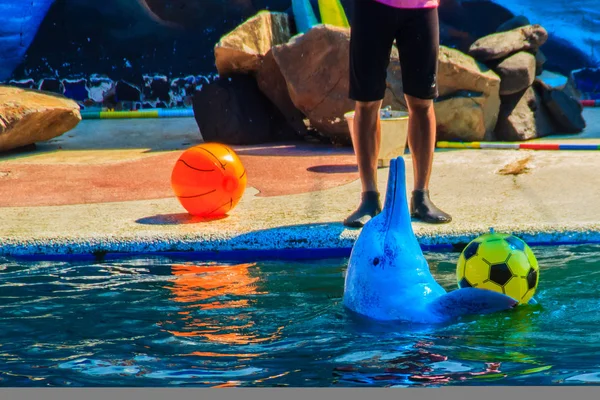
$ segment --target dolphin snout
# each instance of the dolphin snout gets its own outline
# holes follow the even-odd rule
[[[384,207],[382,212],[383,218],[385,218],[390,230],[400,230],[408,234],[413,234],[411,220],[409,212],[406,190],[406,183],[405,162],[402,156],[391,160]]]

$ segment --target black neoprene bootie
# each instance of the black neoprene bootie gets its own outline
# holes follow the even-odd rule
[[[411,216],[426,223],[437,224],[442,224],[452,222],[452,217],[435,206],[431,201],[429,197],[429,190],[416,190],[412,192],[411,205]]]
[[[363,192],[361,196],[361,202],[357,210],[344,220],[344,226],[359,228],[362,227],[371,219],[380,213],[382,210],[379,193],[375,191],[369,191],[367,192]]]

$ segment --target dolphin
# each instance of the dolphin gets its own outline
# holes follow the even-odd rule
[[[344,306],[352,312],[369,319],[384,321],[393,321],[426,324],[447,323],[466,315],[478,315],[507,310],[517,306],[518,302],[504,294],[476,288],[463,288],[448,292],[436,282],[429,269],[428,264],[413,231],[406,197],[405,166],[402,156],[390,161],[389,176],[383,211],[366,223],[353,247],[346,272],[343,299]]]

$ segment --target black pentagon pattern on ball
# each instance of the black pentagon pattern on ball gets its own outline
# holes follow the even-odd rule
[[[538,278],[538,271],[533,268],[530,268],[530,269],[527,276],[528,289],[530,290],[534,288],[536,286]]]
[[[525,250],[525,242],[522,240],[516,237],[511,235],[512,236],[509,236],[504,239],[511,247],[512,248],[516,250],[523,251]]]
[[[513,275],[509,267],[506,263],[500,263],[496,264],[492,264],[490,267],[490,280],[498,285],[503,286],[511,279]]]
[[[472,287],[472,286],[466,278],[462,278],[459,283],[459,288],[468,288]]]
[[[465,260],[469,260],[471,258],[476,255],[478,249],[480,244],[479,242],[472,242],[464,249],[463,253],[465,258]]]

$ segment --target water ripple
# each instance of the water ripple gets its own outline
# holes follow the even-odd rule
[[[600,246],[562,246],[535,249],[542,270],[537,296],[540,306],[519,308],[509,315],[493,315],[466,319],[450,325],[428,327],[358,321],[346,314],[341,303],[346,259],[332,259],[306,263],[293,262],[225,263],[180,261],[163,257],[147,257],[106,263],[60,262],[19,262],[0,258],[0,386],[201,386],[222,387],[245,386],[383,386],[387,387],[501,384],[600,384],[597,360],[600,355],[600,317],[597,312],[600,274]],[[457,253],[426,254],[436,279],[447,289],[454,290]]]

